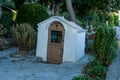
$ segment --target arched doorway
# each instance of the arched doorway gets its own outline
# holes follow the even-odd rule
[[[56,64],[62,63],[63,55],[63,50],[64,42],[64,38],[65,30],[62,24],[63,23],[57,22],[59,21],[55,21],[52,23],[51,24],[49,27],[48,32],[48,44],[47,57],[47,61],[51,63],[58,63]]]

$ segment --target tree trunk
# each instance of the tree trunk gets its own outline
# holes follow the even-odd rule
[[[72,4],[72,0],[64,0],[66,1],[66,5],[68,12],[70,16],[70,19],[75,22],[76,22],[76,18],[74,10]]]
[[[56,3],[55,14],[57,17],[59,14],[60,6],[59,2],[57,5]]]
[[[0,18],[1,20],[2,10],[1,5],[0,7]]]

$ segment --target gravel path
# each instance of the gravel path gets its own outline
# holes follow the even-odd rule
[[[6,50],[0,51],[0,58],[9,56],[10,54],[14,53],[20,49],[16,48],[11,48]]]
[[[79,61],[75,63],[70,62],[66,62],[59,65],[55,64],[53,64],[41,63],[37,57],[33,56],[29,56],[25,57],[21,56],[12,57],[8,56],[11,55],[9,54],[15,52],[19,49],[15,48],[10,48],[12,49],[9,49],[5,51],[0,51],[0,80],[70,80],[75,76],[76,76],[80,75],[82,70],[83,70],[83,67],[87,64],[88,60],[90,57],[91,56],[87,55],[82,59]]]

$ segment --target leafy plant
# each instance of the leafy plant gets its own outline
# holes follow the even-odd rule
[[[8,11],[3,11],[2,14],[0,21],[1,24],[3,24],[3,26],[9,30],[12,26],[11,22],[12,24],[12,19],[13,15],[12,12]]]
[[[94,80],[94,79],[83,76],[77,76],[79,77],[75,77],[71,80]]]
[[[13,25],[12,17],[13,19],[13,13],[9,11],[3,11],[0,21],[0,24],[3,24],[3,27],[7,29],[7,32],[5,36],[10,37],[11,35],[9,34],[13,33],[11,31],[11,29]]]
[[[96,56],[96,60],[97,58],[103,65],[107,65],[111,64],[112,60],[115,58],[116,54],[117,45],[116,32],[113,28],[104,26],[100,27],[99,27],[96,32],[95,36],[94,47],[94,55]]]
[[[4,25],[0,24],[0,36],[2,36],[6,34],[7,33],[7,29],[2,26]]]
[[[18,47],[20,47],[20,51],[21,50],[27,51],[33,48],[34,46],[35,48],[36,38],[36,34],[35,30],[31,27],[32,26],[26,23],[22,23],[24,24],[15,24],[17,25],[13,27],[13,36],[15,40]]]
[[[101,65],[103,64],[99,61],[95,59],[96,60],[91,61],[87,64],[86,68],[91,68],[96,65]]]
[[[85,66],[83,73],[84,71],[85,76],[88,77],[92,78],[96,80],[104,80],[106,76],[107,71],[107,67],[102,65],[103,64],[99,61],[95,59],[95,60],[89,62],[86,67]]]
[[[111,14],[110,18],[109,16],[109,26],[111,26],[111,27],[115,26],[114,19],[114,14]]]
[[[112,12],[110,16],[109,17],[109,21],[108,19],[109,23],[109,26],[113,27],[114,26],[118,26],[119,24],[119,20],[117,15],[113,13]]]
[[[7,43],[7,42],[4,38],[0,38],[0,50],[3,50],[11,47],[11,45]]]
[[[89,76],[93,78],[100,77],[103,79],[106,77],[107,69],[108,68],[101,65],[95,65],[91,68],[87,68],[85,74],[86,72],[87,76]]]
[[[75,77],[71,80],[103,80],[103,79],[99,77],[93,78],[85,76],[77,76],[79,77]]]
[[[118,26],[119,24],[119,20],[117,15],[113,14],[114,18],[114,22],[115,26]]]
[[[17,16],[17,22],[20,23],[28,23],[32,25],[33,27],[34,25],[34,29],[38,30],[37,29],[36,27],[38,23],[44,20],[49,17],[49,16],[45,7],[44,7],[39,4],[26,4],[22,6],[19,8],[19,10]]]

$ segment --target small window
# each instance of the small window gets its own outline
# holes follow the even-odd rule
[[[54,43],[62,43],[62,31],[51,31],[51,42]]]

